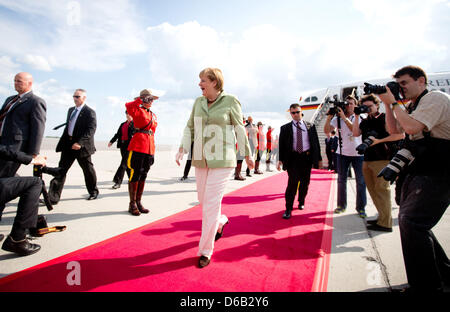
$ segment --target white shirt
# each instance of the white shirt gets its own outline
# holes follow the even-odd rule
[[[69,137],[73,135],[73,132],[76,122],[77,119],[81,110],[82,110],[85,105],[85,103],[84,102],[81,106],[77,107],[75,107],[76,113],[72,120],[69,121],[68,130]],[[73,111],[72,112],[73,114]],[[70,116],[69,117],[70,119]]]
[[[310,148],[309,137],[306,125],[302,119],[298,123],[301,129],[302,129],[302,133],[303,151],[305,152],[309,150]],[[297,121],[293,120],[292,122],[293,140],[293,150],[296,150],[297,144]]]
[[[361,136],[355,137],[343,120],[341,118],[341,130],[340,135],[342,139],[342,155],[347,156],[354,156],[361,157],[356,150],[356,147],[361,144],[362,144],[362,140]],[[338,134],[337,117],[334,117],[330,123],[336,130],[336,136],[339,138]],[[355,116],[351,115],[348,119],[353,123]],[[338,143],[338,147],[336,153],[338,155],[340,155],[340,147]],[[359,119],[359,123],[362,121]]]

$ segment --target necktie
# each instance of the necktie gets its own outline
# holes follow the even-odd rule
[[[297,142],[296,151],[299,153],[303,153],[303,147],[302,134],[302,130],[299,124],[299,122],[295,123],[295,124],[297,128]]]
[[[21,96],[17,95],[0,111],[0,135],[1,133],[2,125],[5,118],[8,112],[12,105],[20,99],[20,97]]]
[[[70,118],[69,119],[69,123],[72,122],[72,121],[75,116],[77,112],[77,111],[76,107],[72,112]]]

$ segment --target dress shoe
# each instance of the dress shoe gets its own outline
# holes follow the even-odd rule
[[[99,192],[95,192],[94,194],[90,194],[90,196],[86,199],[89,200],[93,200],[97,199],[97,198],[99,194]]]
[[[367,229],[373,231],[379,231],[388,232],[392,232],[392,228],[388,228],[380,226],[377,224],[372,224],[368,226],[367,225]]]
[[[300,205],[299,203],[298,209],[300,210],[304,210],[304,204]]]
[[[219,240],[223,235],[223,233],[225,226],[226,225],[230,222],[228,220],[222,227],[222,231],[219,233],[218,231],[215,236],[215,241]]]
[[[24,239],[20,241],[15,241],[10,237],[9,235],[3,244],[2,247],[3,250],[15,253],[19,255],[20,256],[25,256],[33,254],[39,251],[41,247],[40,246],[40,245],[30,243],[27,239]]]
[[[201,268],[205,267],[210,264],[210,259],[205,256],[202,255],[199,259],[198,265],[200,269]]]
[[[119,189],[121,185],[120,183],[115,183],[112,187],[112,189]]]
[[[291,212],[290,211],[286,211],[283,215],[283,219],[290,219],[291,217]]]
[[[184,177],[184,176],[180,178],[179,181],[184,181],[188,179],[188,177]]]
[[[367,220],[367,224],[372,225],[373,224],[377,224],[378,220],[379,219],[376,219],[372,220]]]

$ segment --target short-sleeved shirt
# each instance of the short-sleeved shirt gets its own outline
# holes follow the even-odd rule
[[[355,156],[362,157],[362,155],[359,155],[356,150],[356,147],[362,143],[361,136],[355,137],[343,120],[341,120],[341,130],[340,134],[342,139],[342,155],[347,156]],[[338,133],[337,117],[334,117],[330,123],[336,130]],[[348,119],[353,123],[355,116],[351,115]],[[338,143],[338,147],[336,153],[338,155],[340,155],[340,147]],[[339,137],[337,132],[337,137]],[[358,121],[361,122],[361,119]]]
[[[431,91],[422,97],[416,109],[409,115],[416,120],[422,123],[426,126],[425,131],[427,132],[431,130],[431,137],[450,140],[450,95],[447,94],[440,91]],[[412,140],[417,140],[423,138],[422,132],[410,136]]]

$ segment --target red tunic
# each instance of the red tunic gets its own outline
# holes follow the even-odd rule
[[[270,129],[269,131],[268,129],[267,136],[267,148],[268,150],[272,150],[272,136],[271,138],[272,133],[272,129]]]
[[[155,148],[154,135],[157,125],[157,120],[156,115],[142,107],[141,108],[142,101],[139,97],[138,99],[132,102],[126,103],[126,109],[129,115],[133,117],[134,127],[141,130],[150,130],[153,132],[150,134],[136,132],[133,136],[129,145],[128,150],[146,154],[155,155]]]

